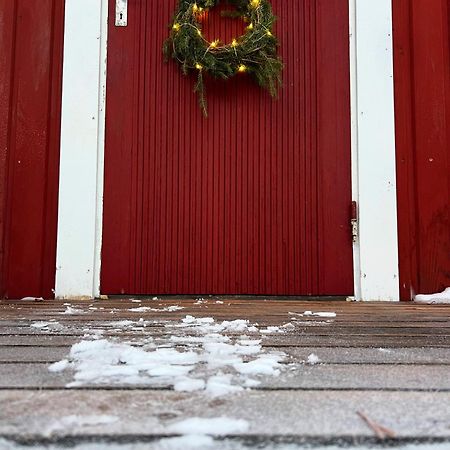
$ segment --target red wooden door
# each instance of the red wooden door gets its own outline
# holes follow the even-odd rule
[[[101,289],[106,294],[248,294],[275,295],[347,295],[353,292],[352,250],[349,225],[349,207],[351,202],[348,25],[348,2],[344,0],[273,0],[272,4],[278,19],[275,31],[280,40],[280,52],[285,62],[284,85],[276,102],[244,75],[225,82],[206,81],[210,118],[202,118],[193,89],[193,79],[182,75],[176,63],[163,63],[162,47],[177,0],[134,0],[129,2],[128,27],[118,29],[110,19],[109,31],[104,216]],[[243,31],[243,25],[236,19],[222,19],[213,9],[204,25],[206,36],[227,41]],[[114,4],[111,0],[109,17],[114,17]]]

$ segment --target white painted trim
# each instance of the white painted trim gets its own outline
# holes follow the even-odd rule
[[[103,182],[104,126],[105,104],[107,21],[107,0],[66,0],[65,9],[64,56],[63,79],[59,200],[58,223],[56,280],[55,295],[60,298],[91,298],[99,296]]]
[[[94,262],[94,274],[93,297],[100,297],[101,254],[102,244],[103,218],[103,201],[104,179],[104,152],[105,148],[106,104],[107,63],[108,18],[108,0],[101,0],[101,31],[99,89],[99,94],[98,98],[99,106],[99,120],[97,150],[97,190],[96,195],[97,201],[96,224],[96,232]]]
[[[398,238],[397,223],[395,125],[393,72],[392,13],[391,0],[350,0],[351,101],[352,107],[352,167],[353,199],[358,202],[359,228],[359,239],[354,245],[355,295],[357,300],[399,301]]]
[[[350,63],[351,114],[351,166],[352,188],[352,199],[358,201],[359,188],[358,183],[358,142],[357,109],[357,70],[356,47],[356,0],[349,0],[349,27]],[[353,245],[353,259],[354,281],[354,298],[361,301],[361,279],[360,248],[358,239]]]

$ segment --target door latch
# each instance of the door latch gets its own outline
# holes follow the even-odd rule
[[[116,0],[116,10],[115,25],[118,27],[125,27],[127,26],[128,0]]]
[[[352,201],[351,208],[351,227],[352,239],[354,243],[358,241],[359,233],[358,212],[358,206],[356,201]]]

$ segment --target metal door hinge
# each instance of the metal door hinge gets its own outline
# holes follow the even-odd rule
[[[351,228],[352,238],[353,242],[357,242],[357,241],[359,237],[359,231],[358,210],[358,206],[356,201],[352,201],[351,208]]]
[[[116,0],[116,10],[115,25],[118,27],[127,27],[128,0]]]

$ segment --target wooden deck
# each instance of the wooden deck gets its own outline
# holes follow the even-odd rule
[[[249,427],[240,431],[224,433],[212,448],[239,448],[258,444],[265,448],[281,448],[279,443],[316,444],[367,442],[376,443],[386,427],[395,437],[392,442],[446,442],[450,446],[450,308],[445,306],[420,306],[412,303],[394,304],[367,304],[332,301],[311,301],[209,298],[203,300],[166,298],[155,300],[106,300],[91,302],[29,301],[1,301],[0,307],[0,438],[21,442],[45,444],[51,442],[63,445],[89,442],[146,443],[155,449],[172,436],[180,434],[173,425],[191,417],[210,418],[224,417],[245,421]],[[211,397],[204,392],[179,392],[166,380],[151,383],[91,382],[72,385],[76,369],[50,372],[49,365],[68,357],[71,346],[83,340],[120,342],[148,351],[171,348],[179,352],[198,351],[212,331],[200,333],[181,321],[188,315],[198,318],[214,318],[214,324],[241,319],[247,319],[256,329],[219,331],[214,335],[234,345],[240,339],[261,340],[261,354],[283,354],[278,376],[257,376],[259,384],[228,395]],[[214,377],[214,368],[207,373],[204,362],[194,370]],[[336,312],[336,317],[311,315],[305,312]],[[319,364],[307,364],[310,354],[318,355]],[[184,308],[170,312],[169,306]],[[133,322],[125,327],[123,320]]]

